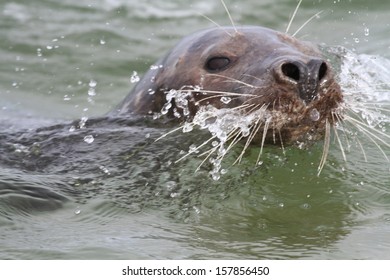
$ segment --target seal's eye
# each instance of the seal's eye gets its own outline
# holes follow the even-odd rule
[[[226,57],[213,57],[209,59],[208,60],[205,66],[206,70],[213,72],[225,70],[228,66],[230,63],[230,59]]]

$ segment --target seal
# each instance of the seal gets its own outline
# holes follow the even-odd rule
[[[217,27],[200,31],[184,38],[164,57],[151,67],[130,93],[112,113],[117,115],[136,114],[153,114],[160,113],[183,120],[190,120],[203,108],[207,106],[219,109],[227,109],[248,115],[261,111],[253,120],[252,131],[250,138],[251,143],[263,142],[282,143],[290,143],[309,139],[314,140],[321,138],[331,126],[341,118],[340,108],[343,98],[342,92],[337,82],[332,67],[315,44],[302,41],[283,33],[259,26],[244,26],[242,27]]]

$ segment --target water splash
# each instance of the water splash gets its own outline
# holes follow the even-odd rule
[[[390,98],[390,60],[376,56],[366,55],[358,55],[345,49],[340,49],[343,56],[343,63],[340,75],[340,84],[343,90],[346,105],[356,114],[360,116],[369,126],[373,128],[390,123],[390,117],[388,113]]]
[[[137,72],[135,71],[134,70],[130,78],[130,82],[132,83],[136,83],[140,81],[140,78]]]
[[[89,144],[93,143],[94,142],[94,138],[93,135],[88,135],[84,137],[84,142],[88,143]]]

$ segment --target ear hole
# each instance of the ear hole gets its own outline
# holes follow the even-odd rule
[[[228,67],[230,63],[230,59],[226,57],[213,57],[207,60],[205,67],[206,69],[207,70],[211,72],[216,72],[224,70]]]

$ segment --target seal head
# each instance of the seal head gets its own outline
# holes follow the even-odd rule
[[[261,108],[267,111],[266,117],[273,120],[268,123],[268,131],[265,142],[279,142],[275,137],[275,130],[285,142],[300,141],[310,133],[312,138],[318,139],[323,136],[326,125],[337,121],[336,112],[342,100],[342,94],[331,66],[323,57],[316,45],[267,28],[255,26],[246,26],[235,29],[228,27],[207,29],[184,38],[163,58],[156,63],[145,75],[133,90],[115,110],[114,114],[152,114],[161,112],[168,101],[168,116],[177,116],[181,119],[191,119],[202,107],[210,105],[216,108],[230,108],[249,113]],[[172,99],[172,91],[186,92],[184,96],[186,108],[181,105],[183,101],[176,97]],[[260,132],[258,137],[254,137],[253,142],[263,137]]]

